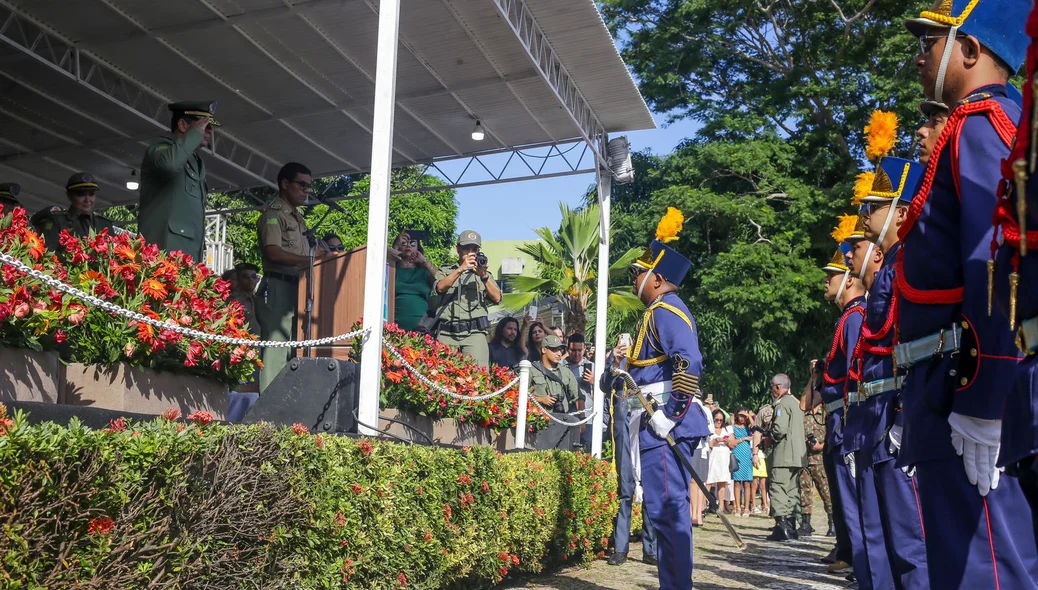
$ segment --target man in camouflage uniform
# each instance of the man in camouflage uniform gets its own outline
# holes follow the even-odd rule
[[[810,536],[814,532],[810,522],[813,509],[812,481],[822,500],[829,524],[829,530],[826,536],[835,536],[833,525],[833,513],[828,483],[822,461],[826,431],[824,415],[821,404],[812,411],[804,414],[804,428],[807,441],[808,457],[808,466],[800,472],[800,504],[802,521],[797,534]]]
[[[572,372],[568,368],[562,367],[561,363],[566,346],[558,337],[550,333],[544,337],[541,360],[533,362],[533,367],[530,373],[530,390],[540,404],[554,412],[568,413],[577,409],[577,401],[582,399],[578,381]]]
[[[489,366],[488,332],[489,328],[489,306],[500,303],[502,294],[487,266],[476,264],[481,245],[481,236],[472,229],[460,232],[456,248],[459,260],[456,264],[440,267],[436,275],[434,289],[439,301],[440,311],[438,333],[438,340],[456,350],[470,356],[481,366]]]

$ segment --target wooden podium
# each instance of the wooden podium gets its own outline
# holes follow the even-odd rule
[[[349,332],[363,314],[363,303],[367,246],[361,246],[343,254],[316,261],[314,267],[314,302],[311,326],[311,338],[315,339],[333,336]],[[353,341],[340,341],[329,345],[312,348],[309,355],[315,357],[330,357],[346,361],[352,349]],[[305,269],[301,273],[299,282],[297,339],[302,340],[305,334],[307,287],[307,273]],[[395,266],[389,265],[387,275],[387,318],[390,323],[394,320],[395,278]],[[302,347],[296,351],[298,356],[304,356]]]

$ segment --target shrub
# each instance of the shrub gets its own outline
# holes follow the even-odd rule
[[[559,562],[588,562],[605,548],[615,507],[615,479],[607,464],[585,455],[559,451],[501,454],[487,448],[456,449],[403,445],[365,439],[311,436],[302,425],[278,430],[269,425],[233,426],[169,421],[119,422],[97,432],[72,422],[67,428],[49,424],[30,427],[22,415],[0,421],[0,579],[9,588],[159,588],[260,587],[389,589],[402,587],[433,588],[486,586],[516,572],[537,572]]]

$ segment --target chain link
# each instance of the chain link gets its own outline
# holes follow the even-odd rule
[[[557,418],[537,400],[535,396],[531,394],[529,398],[546,416],[549,420],[568,427],[580,426],[589,423],[598,413],[597,411],[593,412],[577,422],[567,422]],[[568,414],[572,416],[572,415],[588,411],[586,410]]]
[[[245,346],[259,348],[295,348],[316,347],[338,341],[351,339],[368,333],[370,329],[364,328],[336,336],[300,341],[264,341],[241,338],[233,338],[222,335],[212,334],[178,325],[171,318],[165,321],[157,320],[127,309],[89,294],[27,265],[6,253],[0,252],[0,261],[19,270],[49,287],[70,295],[102,310],[153,326],[159,329],[172,331],[199,340],[204,340],[236,346]]]
[[[467,401],[480,401],[492,398],[502,394],[520,382],[518,377],[517,377],[501,388],[489,394],[478,396],[466,396],[448,390],[435,383],[423,375],[412,365],[407,361],[397,349],[387,342],[383,343],[387,350],[394,356],[420,381],[432,389],[455,399]]]

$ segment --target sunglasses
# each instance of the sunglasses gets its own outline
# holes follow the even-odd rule
[[[344,251],[345,247],[343,245],[340,245],[336,246],[328,246],[328,250],[332,252],[339,252]]]
[[[930,52],[939,40],[948,38],[948,34],[941,34],[939,35],[923,35],[918,38],[920,54],[926,55]],[[962,34],[957,34],[955,37],[956,40],[967,38],[969,36]]]
[[[252,273],[250,274],[244,274],[243,273],[242,278],[251,280],[254,279],[259,279],[260,275],[256,273]]]

